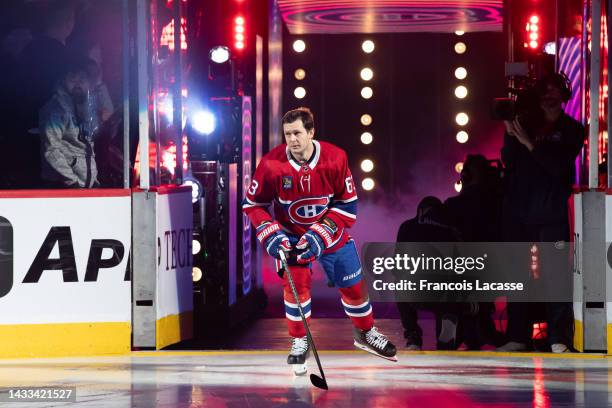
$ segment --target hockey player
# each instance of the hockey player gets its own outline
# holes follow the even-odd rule
[[[310,322],[311,308],[311,266],[313,261],[319,261],[325,271],[329,281],[339,288],[342,304],[354,327],[354,346],[387,359],[395,361],[396,347],[376,329],[355,243],[346,231],[356,222],[357,197],[346,154],[343,150],[329,143],[314,140],[314,117],[308,108],[300,108],[287,112],[282,119],[283,131],[286,143],[276,147],[263,157],[256,170],[250,187],[243,202],[243,211],[248,215],[256,230],[257,237],[269,255],[277,259],[276,264],[283,281],[285,310],[289,334],[292,338],[291,350],[286,362],[293,365],[297,374],[305,372],[305,362],[309,349],[305,332],[291,288],[278,260],[280,250],[287,252],[292,275],[305,316]],[[267,210],[271,204],[274,208],[273,215]]]

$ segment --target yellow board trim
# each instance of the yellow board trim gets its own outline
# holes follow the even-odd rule
[[[156,321],[156,349],[160,349],[172,344],[174,344],[186,339],[189,339],[193,337],[193,311],[188,311],[178,314],[168,315]]]
[[[576,350],[580,352],[584,352],[584,329],[583,322],[579,320],[574,320],[574,332],[573,345]],[[610,348],[608,345],[608,351]],[[610,330],[608,327],[608,331]]]
[[[70,323],[36,324],[0,325],[0,358],[51,357],[125,354],[131,351],[131,322],[97,322],[95,323]]]
[[[608,354],[612,354],[612,324],[607,324],[607,350]]]

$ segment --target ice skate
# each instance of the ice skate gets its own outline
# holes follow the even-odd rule
[[[396,347],[381,333],[373,326],[369,331],[359,330],[355,330],[354,344],[356,347],[385,359],[396,362],[397,361],[396,354]]]
[[[304,375],[307,370],[306,360],[308,356],[310,349],[306,336],[301,338],[293,338],[290,352],[287,358],[287,363],[291,365],[295,375]]]

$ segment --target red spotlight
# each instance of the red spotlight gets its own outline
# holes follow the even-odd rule
[[[246,41],[245,17],[239,15],[234,18],[234,35],[235,41],[234,43],[235,49],[240,50],[244,49]]]
[[[534,14],[530,16],[526,24],[526,28],[525,47],[528,44],[529,49],[535,50],[539,49],[539,26],[540,20],[539,16]]]

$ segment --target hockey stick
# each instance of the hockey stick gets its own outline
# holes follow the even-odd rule
[[[310,344],[318,366],[321,377],[314,374],[310,374],[311,383],[316,387],[321,389],[328,390],[328,386],[325,377],[315,345],[305,316],[297,292],[289,267],[286,256],[284,251],[280,249],[279,253],[282,264],[285,271],[299,311],[303,323],[307,334],[307,339]]]

